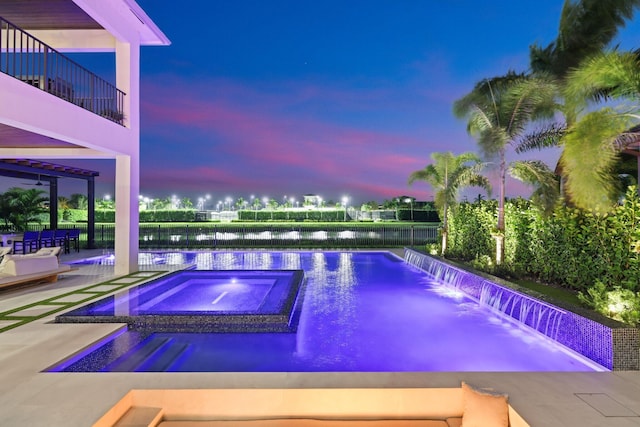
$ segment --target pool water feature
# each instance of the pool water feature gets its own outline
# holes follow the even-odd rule
[[[133,371],[138,372],[332,372],[471,371],[583,371],[604,370],[599,365],[486,307],[436,280],[422,270],[406,264],[403,259],[386,252],[254,252],[217,252],[197,254],[192,258],[198,268],[237,269],[303,269],[306,277],[305,295],[296,333],[170,333],[132,330],[116,334],[84,352],[62,362],[51,370],[57,372]],[[185,253],[179,257],[192,257]]]
[[[98,322],[127,323],[131,329],[170,332],[296,332],[304,286],[304,272],[300,270],[243,270],[235,271],[185,270],[121,291],[113,295],[55,317],[57,323],[93,323]]]
[[[513,319],[519,323],[527,326],[611,370],[640,370],[640,337],[639,330],[596,314],[574,307],[577,312],[565,310],[516,290],[499,284],[489,279],[451,265],[426,254],[407,249],[405,255],[406,262],[418,267],[439,281],[472,298],[482,305]],[[584,315],[576,314],[581,311]]]

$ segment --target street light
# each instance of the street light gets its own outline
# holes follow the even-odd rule
[[[411,221],[413,221],[413,199],[411,198],[407,198],[403,201],[406,203],[410,203]]]
[[[347,219],[347,209],[349,198],[346,196],[345,195],[342,199],[343,204],[344,208],[344,220],[346,223]]]

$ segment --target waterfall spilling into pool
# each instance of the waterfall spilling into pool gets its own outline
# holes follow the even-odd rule
[[[637,369],[640,363],[638,355],[638,330],[613,322],[602,323],[554,306],[548,303],[494,282],[478,275],[446,263],[436,258],[410,249],[405,249],[405,262],[426,272],[439,282],[452,287],[475,299],[480,303],[493,309],[527,326],[576,351],[610,369]],[[635,347],[635,351],[628,351],[630,347]]]
[[[446,284],[474,298],[479,302],[516,320],[555,340],[556,341],[563,315],[565,311],[521,293],[501,286],[481,277],[413,251],[407,253],[406,262],[420,268],[432,276],[438,281]]]

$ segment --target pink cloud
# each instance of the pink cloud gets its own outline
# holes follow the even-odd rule
[[[143,139],[165,141],[158,146],[172,147],[161,154],[173,157],[173,164],[158,158],[160,150],[147,150],[156,163],[170,164],[166,169],[143,173],[144,185],[165,181],[197,191],[242,191],[298,193],[334,191],[335,195],[325,194],[326,198],[333,198],[344,192],[351,192],[358,197],[368,200],[394,197],[405,194],[425,199],[432,190],[425,184],[407,187],[409,173],[427,166],[432,151],[472,151],[473,147],[464,138],[452,145],[449,137],[434,141],[430,135],[447,134],[444,130],[425,126],[408,129],[384,117],[398,113],[394,106],[403,102],[392,97],[388,89],[348,90],[290,83],[276,87],[262,88],[219,79],[199,81],[197,85],[176,77],[164,77],[156,81],[146,80],[144,90],[147,94],[143,99]],[[408,123],[420,123],[419,115],[424,110],[418,110]],[[191,156],[180,163],[181,156]]]

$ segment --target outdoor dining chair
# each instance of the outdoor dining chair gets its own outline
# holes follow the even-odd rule
[[[45,229],[40,232],[38,242],[38,249],[44,247],[49,247],[54,246],[54,241],[55,231],[50,229]]]
[[[17,240],[17,239],[13,241],[13,252],[17,254],[19,249],[23,255],[27,253],[27,247],[29,253],[39,249],[39,231],[25,231],[22,240]]]
[[[72,245],[76,252],[80,252],[80,232],[81,230],[77,228],[73,228],[68,231],[68,234],[67,239],[69,250]]]
[[[64,253],[69,253],[69,251],[68,230],[64,229],[57,229],[56,231],[55,229],[54,240],[54,244],[55,246],[59,246],[64,248]]]

